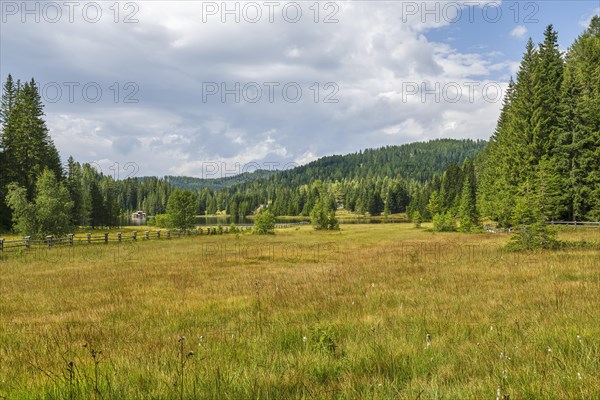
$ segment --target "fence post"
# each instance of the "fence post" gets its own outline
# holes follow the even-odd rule
[[[71,247],[73,247],[74,243],[74,234],[70,234],[68,235],[69,245]]]
[[[177,237],[180,238],[181,236],[181,234],[182,230],[180,229],[178,229],[177,232]]]
[[[148,240],[150,239],[149,235],[149,231],[145,231],[145,239]]]
[[[108,233],[104,233],[104,241],[106,245],[108,242],[108,235],[109,235]]]
[[[0,251],[3,251],[4,245],[4,239],[2,238],[0,238]]]
[[[133,231],[132,233],[132,237],[134,241],[137,240],[137,231]]]
[[[87,234],[87,240],[88,244],[91,243],[91,233],[87,233],[86,236]]]
[[[50,235],[46,236],[46,237],[48,248],[51,248],[52,246],[52,241],[53,237]]]
[[[117,238],[118,242],[121,242],[122,240],[122,234],[121,232],[117,232]]]
[[[25,242],[25,246],[26,250],[29,250],[30,248],[30,238],[32,237],[28,236],[27,236],[24,238]]]
[[[157,230],[157,239],[160,239],[161,231],[159,230]]]
[[[171,231],[169,230],[167,230],[167,239],[170,239],[171,237]]]

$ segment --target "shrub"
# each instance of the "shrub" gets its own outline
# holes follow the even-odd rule
[[[255,218],[254,225],[254,234],[274,234],[275,224],[275,218],[273,214],[270,210],[266,209],[257,214]]]
[[[457,227],[456,225],[456,221],[453,215],[449,211],[444,214],[439,213],[434,215],[433,220],[433,230],[439,232],[449,232],[456,231]]]
[[[155,224],[157,227],[164,228],[171,228],[172,226],[170,218],[168,214],[157,214],[155,217]]]

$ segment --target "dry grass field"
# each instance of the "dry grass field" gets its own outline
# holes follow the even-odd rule
[[[209,236],[122,244],[94,245],[11,256],[0,261],[0,399],[380,399],[503,399],[600,399],[600,250],[504,252],[507,235],[446,233],[437,234],[405,224],[377,224],[373,225],[343,225],[339,233],[318,232],[309,227],[278,230],[275,236],[235,235]],[[560,231],[562,239],[600,241],[600,229]]]

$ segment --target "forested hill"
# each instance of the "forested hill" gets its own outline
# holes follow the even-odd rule
[[[246,172],[233,176],[227,176],[219,178],[201,178],[182,176],[165,176],[165,180],[170,183],[173,187],[183,189],[198,190],[204,188],[208,188],[212,190],[218,190],[230,188],[239,184],[268,178],[278,171],[262,170],[256,170],[251,172]],[[219,175],[221,171],[215,171],[213,175]]]
[[[330,181],[380,177],[401,178],[408,180],[414,179],[422,182],[431,179],[434,174],[443,172],[453,161],[461,165],[466,158],[475,159],[477,155],[485,146],[486,142],[482,140],[475,141],[470,140],[438,139],[426,142],[418,142],[396,146],[388,146],[376,149],[369,149],[355,153],[342,156],[338,155],[324,157],[302,166],[281,172],[272,176],[269,180],[291,186],[296,186],[309,183],[315,180]]]
[[[210,179],[176,176],[165,176],[165,180],[174,187],[195,190],[206,188],[213,190],[228,189],[240,184],[263,180],[268,182],[292,187],[310,183],[317,179],[327,182],[365,178],[386,177],[394,178],[401,177],[407,180],[414,179],[422,182],[432,178],[435,173],[441,173],[453,162],[460,164],[467,158],[474,160],[479,152],[484,148],[486,142],[481,140],[476,141],[470,140],[438,139],[426,142],[418,142],[396,146],[390,146],[374,149],[370,149],[346,155],[338,155],[326,156],[302,166],[282,171],[259,170],[251,172],[247,172],[234,176]]]

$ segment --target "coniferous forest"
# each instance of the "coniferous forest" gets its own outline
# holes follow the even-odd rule
[[[440,230],[454,230],[458,219],[461,231],[478,230],[484,218],[496,221],[500,227],[533,226],[551,220],[599,221],[600,217],[600,18],[594,16],[590,25],[563,55],[558,48],[558,33],[548,25],[541,43],[537,45],[530,39],[525,49],[518,73],[509,83],[496,129],[488,141],[442,139],[367,150],[344,156],[328,156],[288,171],[258,171],[237,176],[212,180],[182,177],[135,177],[119,180],[98,172],[89,164],[78,162],[71,157],[63,164],[47,130],[38,84],[32,79],[24,83],[9,76],[4,84],[0,109],[1,128],[0,145],[0,229],[36,236],[52,233],[64,233],[77,227],[109,227],[127,224],[127,215],[136,210],[143,210],[151,216],[166,213],[170,194],[177,189],[192,190],[197,200],[197,215],[224,213],[241,219],[264,205],[278,216],[308,216],[319,201],[331,210],[343,209],[360,214],[377,215],[403,213],[414,219],[432,220]]]

